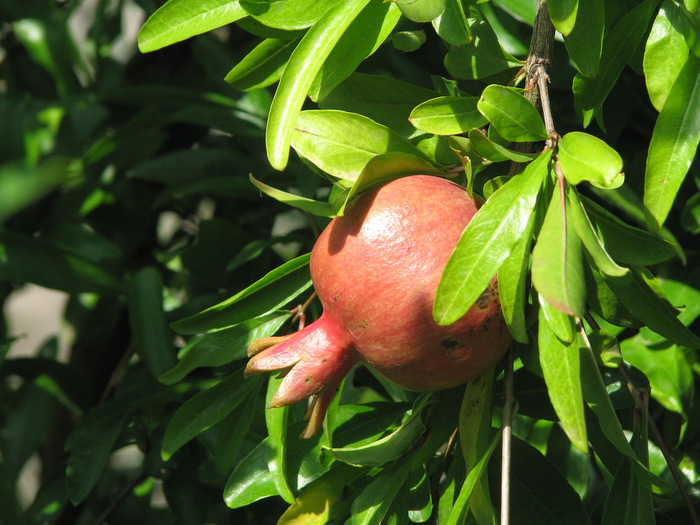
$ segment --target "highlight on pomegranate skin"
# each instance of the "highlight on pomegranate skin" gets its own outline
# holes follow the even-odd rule
[[[456,322],[447,326],[437,326],[432,317],[432,308],[441,274],[464,229],[478,209],[478,204],[460,185],[436,176],[417,175],[403,177],[365,192],[347,206],[343,216],[335,218],[321,234],[312,251],[310,266],[312,281],[323,307],[323,313],[319,319],[294,334],[257,340],[250,347],[246,376],[279,369],[285,377],[269,406],[278,408],[311,397],[307,426],[301,437],[310,437],[318,431],[338,385],[356,363],[363,362],[394,383],[408,390],[429,391],[445,389],[467,382],[495,366],[507,349],[512,340],[501,313],[495,278],[470,310]]]

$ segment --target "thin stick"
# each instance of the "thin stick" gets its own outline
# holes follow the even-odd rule
[[[512,424],[513,416],[517,408],[517,403],[513,394],[513,353],[512,348],[507,352],[504,373],[504,400],[502,433],[501,486],[501,506],[500,525],[508,525],[509,521],[510,507],[510,471]]]

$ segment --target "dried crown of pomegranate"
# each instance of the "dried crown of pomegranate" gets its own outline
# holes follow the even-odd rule
[[[443,269],[462,232],[478,209],[478,205],[461,186],[440,177],[416,175],[400,178],[366,192],[349,204],[343,216],[334,218],[317,240],[311,254],[311,276],[324,310],[320,318],[295,334],[256,341],[249,349],[250,360],[246,368],[246,375],[282,369],[285,376],[270,406],[279,408],[312,396],[303,438],[311,436],[319,429],[337,387],[355,363],[361,362],[371,366],[389,380],[409,390],[424,391],[445,389],[473,379],[496,364],[512,341],[501,314],[495,278],[477,302],[460,320],[449,326],[437,326],[432,317],[432,306]]]

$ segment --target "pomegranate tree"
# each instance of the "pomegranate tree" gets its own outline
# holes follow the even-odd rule
[[[468,312],[456,322],[442,327],[433,321],[432,308],[436,291],[443,269],[462,232],[478,209],[478,204],[461,186],[440,177],[419,175],[400,178],[366,192],[348,205],[343,216],[335,218],[321,234],[312,251],[310,265],[311,276],[324,310],[319,319],[292,335],[260,339],[250,346],[246,375],[281,369],[285,376],[270,405],[277,408],[314,396],[307,416],[309,422],[302,436],[309,437],[317,431],[338,385],[354,364],[361,361],[394,383],[409,390],[430,391],[452,387],[476,377],[495,365],[507,349],[511,338],[501,314],[495,278]]]

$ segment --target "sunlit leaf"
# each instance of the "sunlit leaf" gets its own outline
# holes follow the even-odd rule
[[[473,129],[469,131],[469,138],[472,147],[476,153],[489,160],[496,162],[500,162],[508,160],[522,163],[531,161],[538,154],[521,153],[507,148],[495,142],[489,138],[479,129]]]
[[[461,0],[447,0],[445,3],[445,8],[441,15],[432,20],[432,24],[439,36],[446,42],[455,46],[462,46],[466,45],[471,41],[472,37],[468,18]]]
[[[478,97],[456,97],[446,96],[429,100],[416,106],[408,118],[417,129],[430,133],[441,135],[450,135],[462,133],[485,125],[489,122],[477,109]]]
[[[582,15],[577,17],[572,30],[564,39],[567,51],[572,62],[580,73],[585,77],[596,77],[600,64],[605,26],[605,7],[604,0],[578,0],[579,10]]]
[[[279,39],[269,38],[264,40],[246,55],[223,79],[238,90],[252,90],[270,85],[278,81],[293,51],[298,43],[297,39]]]
[[[241,8],[254,19],[268,27],[285,30],[294,30],[307,28],[317,22],[322,16],[336,5],[339,0],[305,0],[283,1],[240,0]]]
[[[563,174],[571,184],[576,185],[583,181],[587,181],[596,186],[604,189],[617,188],[624,182],[624,176],[622,172],[622,159],[618,153],[603,141],[592,135],[580,132],[571,132],[563,136],[558,145],[558,158]]]
[[[428,22],[440,16],[445,8],[446,0],[394,0],[405,17],[415,22]]]
[[[577,19],[577,13],[579,9],[579,0],[548,0],[547,5],[552,22],[557,30],[564,36],[568,36],[572,30]],[[583,11],[584,16],[588,16],[588,12]]]
[[[278,201],[310,213],[315,215],[329,217],[333,216],[333,207],[327,202],[318,201],[294,194],[277,189],[262,182],[255,179],[251,173],[248,178],[254,185],[267,195]]]
[[[289,406],[265,410],[265,419],[270,445],[270,455],[268,459],[268,468],[271,473],[273,481],[278,492],[283,499],[289,503],[293,503],[295,498],[290,484],[288,462],[288,440]],[[266,405],[270,404],[282,381],[280,377],[270,376],[267,390]]]
[[[500,136],[509,141],[520,142],[543,140],[547,139],[548,135],[541,116],[533,104],[516,91],[508,87],[497,85],[491,85],[484,89],[478,102],[477,106],[479,110],[497,130]]]
[[[366,485],[352,503],[352,509],[350,521],[351,525],[380,525],[387,514],[395,497],[407,479],[410,472],[411,461],[399,461],[389,467],[382,469],[373,480]]]

